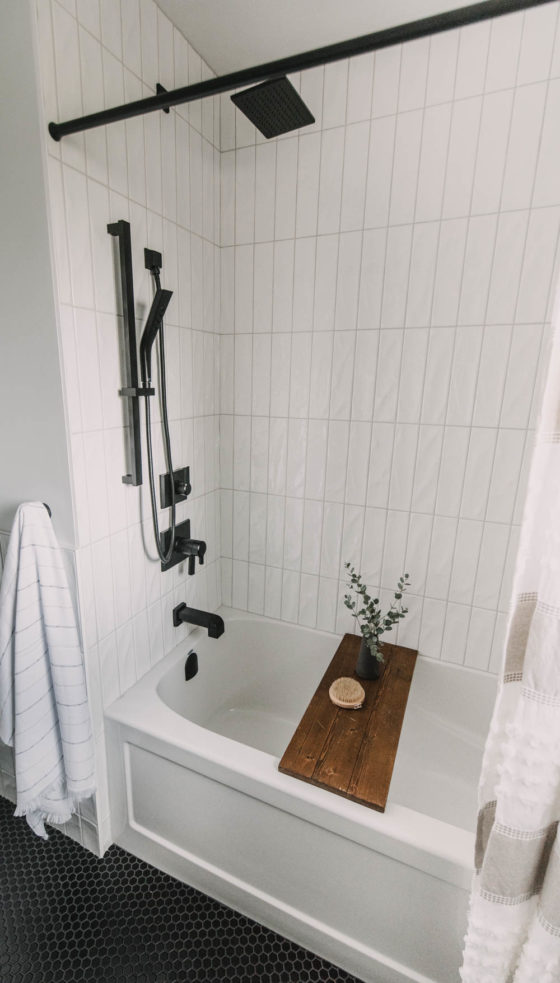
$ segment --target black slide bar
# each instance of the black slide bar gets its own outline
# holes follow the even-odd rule
[[[142,467],[139,399],[143,392],[138,386],[137,352],[135,315],[130,224],[124,220],[120,220],[107,226],[107,232],[119,240],[122,309],[124,325],[125,350],[128,372],[128,386],[119,391],[119,395],[130,398],[129,431],[129,450],[131,461],[131,471],[122,477],[123,483],[137,486],[142,484]]]
[[[48,130],[53,139],[57,141],[66,135],[151,112],[230,91],[242,86],[281,76],[423,37],[547,3],[556,0],[486,0],[475,4],[407,23],[349,40],[329,45],[296,55],[287,57],[173,90],[62,123],[49,123]]]

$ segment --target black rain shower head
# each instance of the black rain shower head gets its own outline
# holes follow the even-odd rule
[[[315,119],[289,80],[284,76],[279,78],[271,79],[255,86],[232,95],[231,99],[235,104],[261,132],[268,139],[313,123]]]
[[[140,350],[141,366],[145,377],[143,381],[146,386],[151,379],[151,350],[159,329],[161,328],[162,322],[165,312],[173,294],[170,290],[158,288],[154,297],[140,344]]]

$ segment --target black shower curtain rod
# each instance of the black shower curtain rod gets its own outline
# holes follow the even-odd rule
[[[50,122],[48,128],[52,138],[58,142],[63,136],[110,123],[230,91],[251,83],[256,83],[398,44],[521,10],[552,2],[556,0],[485,0],[478,3],[316,49],[169,91],[160,90],[159,94],[62,123]]]

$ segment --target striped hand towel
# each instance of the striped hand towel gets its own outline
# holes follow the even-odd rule
[[[47,839],[44,822],[63,823],[69,820],[78,802],[94,793],[94,749],[87,697],[84,666],[72,600],[61,554],[47,510],[40,501],[22,504],[17,510],[9,542],[0,589],[0,739],[14,748],[17,799],[15,816],[25,815],[30,826],[41,837]]]

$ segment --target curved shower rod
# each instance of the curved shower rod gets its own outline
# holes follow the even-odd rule
[[[61,123],[50,122],[48,128],[51,136],[56,142],[66,135],[151,112],[231,91],[247,84],[276,79],[288,74],[409,41],[510,13],[552,2],[555,0],[486,0],[474,4],[312,50],[169,91],[160,90],[156,95]]]

